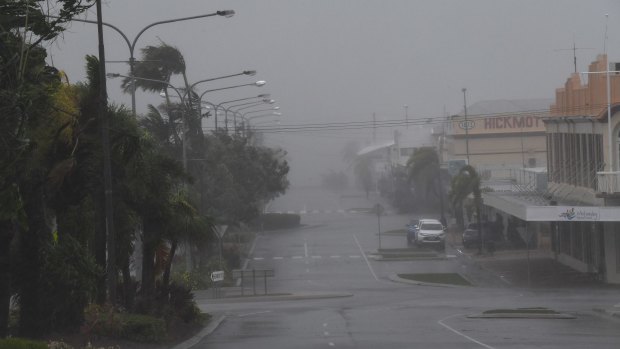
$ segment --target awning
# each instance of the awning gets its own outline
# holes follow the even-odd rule
[[[525,221],[538,221],[542,222],[549,221],[583,221],[616,222],[620,222],[620,207],[582,206],[548,206],[530,205],[523,201],[514,198],[495,194],[496,195],[483,194],[483,201],[484,204],[514,216]]]

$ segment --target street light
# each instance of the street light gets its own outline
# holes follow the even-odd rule
[[[241,87],[250,86],[263,87],[266,83],[266,81],[260,80],[253,83],[237,85],[226,87],[214,89],[207,90],[202,93],[197,100],[202,101],[203,96],[207,93],[217,91],[224,90]],[[213,105],[215,110],[214,109],[215,123],[215,129],[217,132],[217,113],[222,103],[221,103],[217,105]],[[227,129],[227,124],[226,127]]]
[[[227,121],[228,112],[231,111],[233,112],[233,128],[235,133],[237,133],[237,123],[236,118],[239,111],[245,109],[255,107],[264,104],[274,104],[276,101],[272,99],[266,98],[265,98],[260,101],[251,102],[233,105],[229,107],[224,109],[225,111],[225,117]],[[231,109],[233,108],[241,106],[246,106],[246,107],[238,109],[234,111]]]
[[[245,114],[239,116],[242,118],[243,122],[243,128],[244,138],[245,136],[245,130],[250,128],[250,121],[254,119],[266,117],[274,116],[278,117],[278,122],[281,115],[282,117],[282,113],[278,112],[271,112],[273,113],[259,115],[247,117],[245,117]]]
[[[125,41],[128,47],[130,55],[129,61],[130,67],[130,74],[129,78],[132,79],[132,87],[131,91],[132,101],[132,115],[136,117],[136,107],[135,94],[136,90],[134,73],[135,61],[134,52],[137,41],[142,34],[148,29],[157,25],[170,23],[194,19],[216,16],[221,16],[226,18],[230,18],[235,14],[235,10],[223,10],[212,13],[167,20],[154,22],[142,28],[135,38],[131,42],[129,39],[120,29],[113,25],[105,22],[100,22],[105,26],[109,27],[119,33]],[[99,23],[96,21],[72,18],[73,21],[95,24]],[[59,18],[58,16],[49,15],[46,17]]]

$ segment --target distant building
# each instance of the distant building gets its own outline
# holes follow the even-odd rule
[[[542,117],[547,116],[552,99],[527,99],[523,100],[498,100],[477,102],[467,108],[467,121],[463,113],[451,117],[449,121],[450,125],[446,135],[446,147],[448,160],[469,160],[469,164],[479,169],[503,167],[537,167],[546,165],[546,158],[545,129]]]

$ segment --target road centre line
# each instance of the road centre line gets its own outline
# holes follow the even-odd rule
[[[304,244],[305,258],[308,258],[308,251],[307,242],[305,238],[304,240]]]
[[[266,310],[268,311],[261,311],[249,313],[241,314],[237,316],[239,317],[243,317],[262,314],[273,312],[270,310]]]
[[[440,325],[457,334],[475,343],[488,349],[495,349],[495,348],[481,342],[454,329],[443,322],[445,320],[455,317],[459,316],[463,316],[463,314],[456,314],[444,318],[436,322]]]
[[[377,281],[379,281],[378,277],[376,275],[361,246],[355,234],[352,234],[355,241],[364,259],[365,260],[372,275],[375,279]]]

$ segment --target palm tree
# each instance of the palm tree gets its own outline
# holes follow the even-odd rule
[[[407,167],[409,170],[409,180],[416,182],[416,189],[418,188],[425,187],[424,196],[426,203],[429,199],[429,193],[433,193],[437,198],[439,195],[437,190],[439,167],[439,160],[436,151],[430,147],[424,147],[418,149],[412,154],[407,163]]]
[[[464,227],[463,214],[462,209],[464,200],[471,194],[473,194],[478,228],[480,245],[479,246],[479,253],[481,253],[483,248],[483,239],[482,234],[480,209],[481,201],[480,178],[475,169],[471,165],[467,165],[460,169],[459,173],[453,178],[451,187],[450,196],[452,204],[455,209],[457,217],[457,221],[462,230]]]
[[[186,68],[184,59],[179,50],[162,42],[159,46],[148,46],[141,49],[142,59],[134,64],[134,76],[147,79],[158,80],[169,82],[172,75],[179,74],[185,75]],[[145,91],[157,93],[167,89],[167,85],[158,82],[136,79],[135,84],[136,88],[140,88]],[[126,93],[132,93],[132,79],[126,78],[122,82],[122,87]]]

